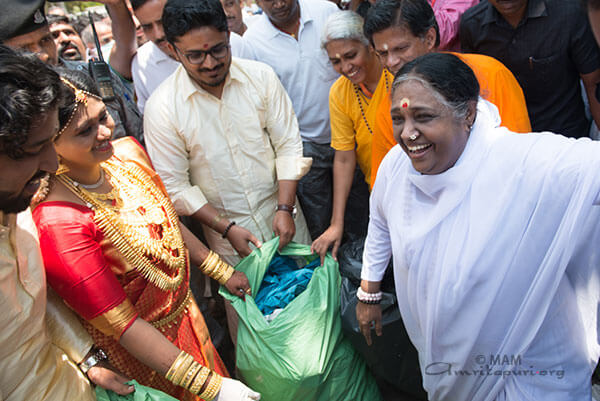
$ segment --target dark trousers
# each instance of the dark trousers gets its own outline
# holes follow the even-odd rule
[[[312,157],[313,161],[310,171],[299,181],[297,193],[307,224],[312,240],[314,240],[328,228],[331,220],[333,201],[333,163],[335,150],[327,144],[318,144],[311,142],[303,141],[303,153],[305,157]],[[369,193],[368,186],[364,180],[364,176],[359,167],[357,166],[351,190],[348,197],[345,215],[344,238],[350,240],[366,236],[369,212]]]

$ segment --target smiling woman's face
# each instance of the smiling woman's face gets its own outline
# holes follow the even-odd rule
[[[411,160],[414,168],[422,174],[439,174],[451,168],[459,158],[465,148],[469,135],[468,126],[472,123],[475,110],[474,104],[468,116],[463,119],[457,119],[452,109],[440,100],[437,94],[417,80],[408,80],[401,83],[393,92],[391,114],[393,123],[394,137]]]
[[[336,39],[329,42],[326,46],[326,50],[330,61],[335,71],[349,79],[352,83],[357,84],[363,83],[368,76],[371,68],[377,65],[376,55],[369,47],[356,40],[342,39]]]
[[[79,103],[78,107],[72,119],[63,132],[55,142],[55,147],[57,152],[67,166],[71,169],[87,169],[92,168],[111,157],[113,153],[113,149],[110,141],[114,127],[114,122],[111,116],[109,115],[105,105],[101,100],[88,96],[88,104],[87,108],[83,103]]]

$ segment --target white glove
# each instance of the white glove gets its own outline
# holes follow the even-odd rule
[[[214,401],[257,401],[261,398],[260,394],[253,391],[241,382],[240,381],[227,378],[223,378],[222,384],[221,388]]]

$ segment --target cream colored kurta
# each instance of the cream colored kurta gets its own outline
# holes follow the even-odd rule
[[[302,146],[296,117],[289,98],[273,70],[263,63],[233,58],[221,99],[209,94],[192,81],[183,67],[179,67],[152,95],[146,105],[144,121],[145,139],[153,164],[161,177],[179,214],[190,215],[209,203],[227,218],[246,228],[263,241],[273,237],[272,223],[277,203],[278,180],[298,180],[308,171],[312,159],[302,157]],[[205,227],[205,234],[211,248],[232,263],[239,261],[237,254],[227,240],[222,239],[220,234]],[[296,219],[296,242],[309,243],[310,239],[303,216],[300,212]]]
[[[95,400],[95,394],[89,382],[73,361],[81,361],[92,345],[91,339],[70,311],[64,309],[61,303],[47,305],[46,281],[35,227],[29,210],[17,215],[4,215],[0,213],[0,400],[13,401],[36,401]],[[59,328],[50,332],[47,327]]]

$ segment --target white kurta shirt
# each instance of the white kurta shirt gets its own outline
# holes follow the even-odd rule
[[[499,118],[495,107],[480,100],[476,121],[463,154],[452,168],[438,175],[422,175],[414,170],[409,159],[398,145],[389,152],[381,165],[371,199],[371,217],[364,254],[362,278],[371,281],[381,281],[389,257],[393,254],[394,272],[399,307],[408,332],[419,353],[425,388],[431,400],[462,400],[555,401],[591,399],[590,376],[600,355],[597,319],[600,291],[600,208],[597,203],[600,186],[600,143],[587,140],[574,140],[550,133],[519,135],[498,127]]]
[[[146,142],[151,159],[180,215],[191,215],[208,203],[229,219],[248,229],[262,241],[273,237],[272,223],[277,203],[278,180],[298,180],[309,170],[312,159],[302,157],[302,147],[296,118],[289,98],[270,66],[254,61],[234,58],[220,100],[193,83],[182,66],[155,91],[147,103],[144,124]],[[212,250],[224,256],[237,255],[231,245],[213,230],[205,228],[205,233]],[[296,217],[296,241],[308,244],[309,238],[303,215]]]
[[[91,347],[92,343],[91,339],[72,312],[67,310],[65,315],[56,314],[64,312],[64,304],[56,304],[51,314],[47,315],[46,281],[36,228],[33,222],[30,211],[27,210],[17,215],[0,213],[0,371],[0,399],[8,401],[37,400],[51,401],[62,400],[96,400],[93,389],[86,377],[75,364],[82,360]],[[60,328],[50,333],[47,325]]]
[[[274,27],[265,14],[261,15],[248,29],[243,37],[245,44],[244,53],[245,57],[264,62],[273,68],[290,96],[299,122],[301,137],[305,140],[321,144],[329,144],[331,136],[329,114],[329,91],[331,86],[339,76],[329,62],[327,54],[321,47],[321,35],[328,17],[339,10],[332,2],[320,0],[299,0],[300,12],[300,25],[298,33],[298,40]]]
[[[140,112],[144,113],[145,104],[150,96],[161,83],[176,70],[180,63],[166,54],[156,45],[153,42],[149,41],[139,48],[132,62],[132,74],[137,100],[137,104]],[[244,52],[243,48],[244,44],[240,36],[232,32],[230,36],[231,51],[234,56],[239,56]]]

